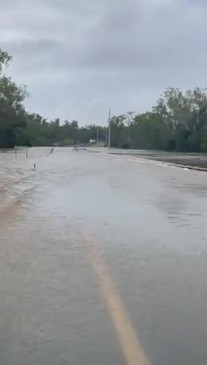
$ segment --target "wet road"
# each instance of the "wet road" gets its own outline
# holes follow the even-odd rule
[[[82,151],[74,152],[70,149],[56,149],[54,154],[47,157],[48,149],[32,149],[29,159],[0,156],[1,175],[0,244],[0,364],[9,365],[60,365],[64,364],[81,365],[104,364],[123,365],[147,364],[156,365],[192,365],[207,364],[207,238],[207,173],[173,168],[131,156],[118,156]],[[36,172],[31,170],[34,160],[37,166]]]

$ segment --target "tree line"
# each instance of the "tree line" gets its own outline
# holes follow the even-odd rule
[[[113,116],[108,122],[110,125],[111,139],[110,137],[111,147],[161,150],[174,151],[201,152],[207,152],[207,91],[197,88],[183,92],[177,88],[169,87],[165,91],[156,104],[150,111],[137,115],[132,112],[117,116]],[[25,86],[19,86],[14,83],[11,78],[6,76],[5,71],[11,61],[11,57],[5,52],[0,49],[0,148],[12,148],[15,146],[45,146],[52,145],[67,146],[75,144],[86,144],[91,140],[96,140],[97,137],[107,145],[108,143],[108,132],[107,127],[100,126],[93,124],[81,128],[76,120],[70,121],[66,120],[62,122],[58,117],[54,120],[50,121],[39,115],[39,114],[27,112],[24,106],[24,101],[29,95]]]
[[[170,87],[169,86],[153,108],[145,113],[137,115],[132,118],[130,114],[118,116],[114,116],[111,121],[111,142],[113,147],[147,149],[173,151],[192,152],[207,152],[207,93],[206,89],[202,90],[198,88],[184,92],[176,88]]]
[[[85,127],[79,127],[78,122],[74,120],[70,122],[69,120],[62,121],[58,118],[52,121],[48,120],[36,113],[31,113],[27,112],[24,106],[24,101],[29,95],[25,86],[19,86],[14,83],[11,78],[6,76],[5,71],[9,64],[12,58],[5,52],[0,49],[0,148],[14,148],[14,146],[46,146],[56,144],[62,146],[67,146],[79,143],[85,144],[89,142],[89,140],[96,140],[98,135],[100,141],[105,141],[106,135],[106,127],[98,126],[92,124]]]

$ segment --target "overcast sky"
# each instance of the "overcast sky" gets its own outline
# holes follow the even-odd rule
[[[31,96],[26,103],[27,109],[39,113],[47,118],[76,119],[82,124],[93,122],[104,124],[106,122],[109,105],[113,114],[120,114],[128,111],[143,112],[152,106],[165,88],[170,85],[182,88],[206,87],[207,51],[207,0],[201,0],[15,0],[0,0],[0,47],[10,53],[14,58],[9,72],[17,82],[28,85]]]

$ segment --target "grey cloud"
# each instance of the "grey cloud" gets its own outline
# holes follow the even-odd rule
[[[28,39],[24,39],[19,41],[13,42],[2,42],[2,46],[8,50],[9,52],[13,53],[19,57],[26,56],[31,57],[33,58],[36,54],[45,55],[43,54],[48,53],[51,51],[55,48],[58,47],[59,43],[51,39],[36,39],[32,40]]]
[[[121,64],[125,66],[140,65],[152,66],[152,62],[156,67],[159,61],[163,67],[163,61],[172,64],[175,60],[174,54],[177,50],[177,59],[185,60],[185,51],[188,58],[193,46],[199,49],[198,38],[203,32],[203,27],[193,28],[193,23],[188,20],[186,13],[186,8],[180,8],[180,6],[171,4],[167,7],[155,9],[153,13],[151,8],[151,17],[144,16],[144,11],[138,7],[133,7],[134,4],[129,3],[125,3],[121,12],[124,25],[122,30],[117,31],[110,13],[103,24],[101,31],[93,37],[93,45],[89,54],[89,58],[98,64],[105,61],[108,64],[112,63],[117,65]],[[132,21],[129,16],[129,21],[125,14],[129,13],[130,4],[131,4],[131,13],[133,10]],[[116,15],[120,18],[120,9]],[[143,16],[140,20],[140,11]]]
[[[157,99],[162,89],[171,84],[182,87],[206,86],[203,77],[207,60],[207,53],[205,44],[207,33],[206,19],[207,9],[205,0],[147,0],[143,1],[133,0],[126,1],[122,0],[35,0],[29,2],[25,0],[12,0],[12,7],[7,6],[11,1],[0,0],[0,47],[6,49],[15,57],[10,70],[14,78],[20,82],[27,83],[32,96],[26,103],[29,109],[42,113],[51,118],[60,115],[63,119],[78,118],[84,122],[95,120],[104,122],[109,103],[119,114],[130,108],[138,112],[143,111]]]

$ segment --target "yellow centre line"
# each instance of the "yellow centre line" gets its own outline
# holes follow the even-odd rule
[[[107,267],[103,260],[99,256],[97,248],[93,247],[91,250],[90,255],[93,267],[99,279],[102,294],[113,322],[126,362],[127,365],[150,365],[150,363],[144,352],[142,348],[135,329],[133,325],[130,320],[129,316],[116,289]]]

